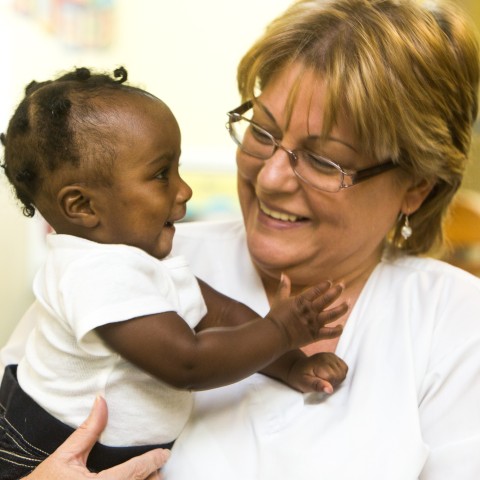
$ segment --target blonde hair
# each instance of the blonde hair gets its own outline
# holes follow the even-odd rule
[[[365,152],[380,161],[391,157],[407,174],[419,181],[426,179],[435,183],[434,188],[422,205],[409,219],[415,234],[402,246],[405,253],[423,254],[442,243],[442,220],[452,199],[460,184],[468,157],[472,126],[476,118],[479,75],[479,56],[476,32],[469,20],[452,5],[420,4],[412,0],[299,0],[269,25],[264,33],[244,56],[238,67],[238,88],[243,99],[253,98],[275,74],[294,62],[315,70],[326,84],[326,102],[324,112],[324,134],[329,132],[341,112],[346,113]],[[401,243],[399,223],[390,234],[389,248],[392,253],[399,250]]]

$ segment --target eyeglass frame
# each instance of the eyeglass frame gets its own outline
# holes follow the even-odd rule
[[[262,160],[267,160],[273,156],[279,148],[287,153],[292,170],[299,179],[316,190],[332,193],[336,193],[343,189],[349,188],[385,172],[389,171],[398,167],[398,164],[394,163],[391,158],[379,164],[359,170],[347,172],[337,163],[325,157],[309,152],[313,157],[317,157],[337,170],[340,174],[340,182],[338,190],[325,190],[314,185],[307,179],[302,176],[295,168],[298,164],[298,157],[295,152],[302,149],[289,150],[285,147],[269,132],[266,129],[255,122],[242,115],[254,106],[253,100],[249,100],[232,110],[227,112],[228,120],[225,126],[228,130],[231,138],[237,145],[241,151],[255,158]],[[232,124],[239,120],[243,120],[253,125],[261,130],[272,140],[273,152],[269,157],[264,158],[253,154],[242,148],[242,144],[238,141],[233,132]],[[351,183],[345,183],[345,177],[349,178]]]

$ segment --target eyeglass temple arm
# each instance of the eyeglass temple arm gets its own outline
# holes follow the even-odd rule
[[[350,185],[354,185],[362,181],[366,180],[379,174],[398,167],[391,159],[389,161],[358,171],[352,174],[345,174],[350,178],[351,182]]]
[[[233,110],[229,111],[227,114],[230,118],[235,117],[241,116],[243,114],[253,107],[253,103],[252,100],[248,100],[248,101],[244,103],[238,107]]]

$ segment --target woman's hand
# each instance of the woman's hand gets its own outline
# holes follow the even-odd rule
[[[91,479],[114,480],[159,480],[163,477],[158,471],[169,458],[169,450],[156,449],[134,458],[122,464],[96,474],[89,472],[86,466],[88,456],[95,443],[106,425],[108,416],[107,405],[103,398],[97,397],[90,414],[86,421],[49,457],[40,464],[25,480],[80,480]]]

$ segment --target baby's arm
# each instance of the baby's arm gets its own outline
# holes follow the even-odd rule
[[[331,327],[325,326],[347,312],[347,306],[343,304],[324,310],[341,295],[341,287],[324,284],[310,289],[300,295],[284,299],[276,304],[265,318],[258,317],[252,318],[251,310],[244,306],[237,309],[248,313],[247,321],[232,327],[216,327],[215,318],[221,312],[227,315],[240,304],[232,300],[216,302],[216,307],[212,309],[214,321],[208,326],[213,327],[201,331],[196,335],[185,322],[174,312],[151,315],[97,327],[97,332],[106,343],[125,358],[151,374],[177,388],[198,390],[212,388],[235,382],[265,367],[284,353],[320,339],[337,337],[341,332],[341,327]],[[213,293],[226,299],[220,293]],[[208,295],[215,292],[212,288]]]
[[[259,372],[281,381],[302,393],[323,391],[330,394],[345,379],[348,368],[344,361],[333,353],[319,353],[308,357],[299,349],[287,352]],[[214,325],[238,325],[258,315],[245,305],[221,294],[213,289],[207,284],[199,280],[203,295],[208,305],[209,313],[199,326],[199,330]],[[290,285],[288,277],[284,277],[280,285],[275,302],[279,302],[290,295]]]

